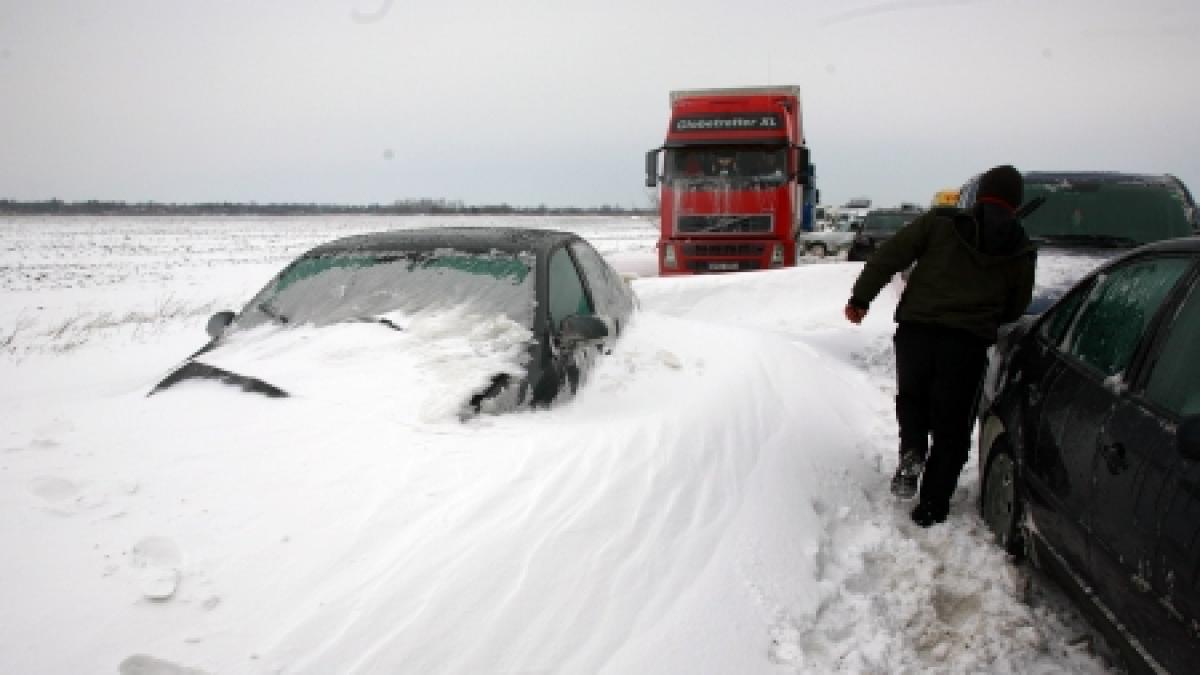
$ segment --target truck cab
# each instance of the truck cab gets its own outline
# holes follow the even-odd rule
[[[681,91],[671,92],[671,117],[665,144],[646,154],[646,186],[660,186],[660,237],[657,245],[660,275],[694,274],[774,268],[796,264],[796,232],[813,229],[813,208],[817,201],[812,168],[800,125],[800,101],[798,87],[757,88]]]

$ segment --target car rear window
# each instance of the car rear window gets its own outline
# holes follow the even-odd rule
[[[918,215],[913,213],[877,213],[875,214],[869,214],[864,221],[863,229],[866,231],[879,232],[896,232]]]
[[[1131,240],[1132,245],[1189,235],[1191,231],[1184,195],[1162,183],[1132,180],[1124,182],[1112,181],[1063,179],[1046,182],[1026,182],[1024,200],[1029,201],[1039,196],[1046,196],[1045,204],[1021,220],[1027,232],[1033,237],[1068,238],[1111,237]]]

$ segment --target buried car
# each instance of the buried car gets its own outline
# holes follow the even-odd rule
[[[207,327],[212,340],[154,387],[152,395],[189,380],[212,379],[276,398],[290,395],[289,383],[263,376],[272,372],[268,362],[282,352],[296,352],[296,340],[279,336],[303,328],[319,340],[349,326],[373,325],[395,334],[395,349],[413,348],[402,341],[423,322],[431,317],[458,327],[487,326],[486,335],[503,337],[501,347],[486,350],[507,352],[510,358],[479,361],[493,371],[474,373],[474,386],[461,400],[459,416],[549,404],[562,395],[574,392],[597,354],[607,351],[630,319],[637,301],[628,283],[587,242],[575,234],[549,230],[506,228],[425,228],[351,236],[319,245],[288,264],[238,313],[227,311],[212,316]],[[357,339],[363,348],[380,346],[377,332],[365,341],[359,332],[335,344],[335,350],[353,351]],[[463,350],[462,359],[481,351],[479,345]],[[442,362],[460,358],[442,353]]]
[[[1132,667],[1157,672],[1193,672],[1200,659],[1200,362],[1200,237],[1186,237],[1143,246],[1094,270],[1040,316],[1026,315],[1002,338],[986,387],[994,392],[980,419],[979,448],[982,517],[1009,554],[1025,555],[1063,582]]]

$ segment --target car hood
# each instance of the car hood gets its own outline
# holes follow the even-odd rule
[[[499,373],[522,377],[532,335],[528,329],[503,317],[483,318],[444,315],[389,325],[374,320],[317,327],[305,326],[286,328],[267,326],[228,334],[175,369],[152,390],[151,394],[197,382],[214,382],[273,397],[297,396],[325,399],[335,406],[360,403],[375,405],[385,404],[390,414],[414,417],[414,421],[450,420],[459,416],[472,395],[486,388]]]
[[[1038,251],[1035,284],[1033,298],[1025,314],[1041,314],[1073,287],[1077,282],[1093,270],[1114,258],[1127,252],[1127,249],[1063,249],[1040,247]]]

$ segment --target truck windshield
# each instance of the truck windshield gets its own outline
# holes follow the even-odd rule
[[[1021,221],[1027,232],[1033,239],[1057,243],[1077,242],[1082,245],[1108,242],[1121,242],[1129,246],[1192,234],[1184,196],[1164,184],[1142,181],[1128,182],[1062,179],[1050,182],[1025,182],[1025,201],[1046,195],[1046,203]]]
[[[786,167],[787,157],[786,148],[766,148],[759,146],[704,146],[691,148],[669,148],[666,153],[665,163],[666,179],[668,183],[679,186],[734,187],[745,189],[757,187],[773,187],[785,183],[787,176]]]

